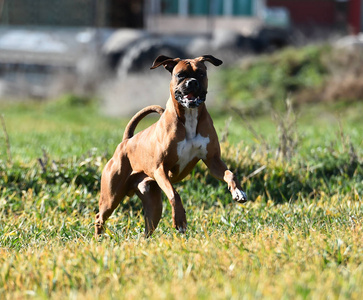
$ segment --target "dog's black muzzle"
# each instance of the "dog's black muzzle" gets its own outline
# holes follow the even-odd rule
[[[198,80],[194,78],[189,78],[180,86],[175,91],[175,97],[176,99],[183,107],[188,108],[197,108],[201,103],[205,102],[206,98],[206,92],[202,92],[201,89],[200,84]]]

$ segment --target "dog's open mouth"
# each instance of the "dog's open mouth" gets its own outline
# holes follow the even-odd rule
[[[201,103],[205,102],[205,96],[200,96],[202,95],[197,96],[192,93],[189,93],[184,95],[181,93],[176,93],[176,100],[183,106],[187,108],[194,108],[198,107]]]

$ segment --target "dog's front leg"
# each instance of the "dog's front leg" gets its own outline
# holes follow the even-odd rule
[[[185,233],[187,225],[186,214],[180,197],[172,185],[166,170],[161,165],[154,173],[154,178],[158,184],[160,188],[164,191],[172,207],[172,213],[173,227],[177,229],[180,233]]]
[[[228,188],[231,193],[233,200],[234,200],[240,203],[243,203],[247,201],[247,195],[242,189],[235,175],[229,170],[225,164],[220,158],[219,156],[214,156],[214,157],[204,160],[205,163],[214,177],[222,181],[224,181],[228,184]]]

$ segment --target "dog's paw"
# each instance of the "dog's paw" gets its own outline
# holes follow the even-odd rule
[[[184,234],[186,232],[187,226],[186,221],[182,221],[184,222],[175,222],[173,225],[173,226],[179,233]]]
[[[183,234],[186,232],[187,226],[186,216],[184,208],[179,210],[174,212],[173,215],[173,226],[178,232]]]
[[[243,203],[247,201],[247,196],[245,192],[241,190],[236,188],[236,189],[231,192],[233,200],[234,200],[240,203]]]
[[[182,218],[178,220],[175,220],[174,224],[173,225],[175,226],[173,226],[179,233],[184,234],[186,232],[187,226],[186,218]]]
[[[182,227],[178,227],[177,229],[179,233],[184,234],[185,234],[186,230],[186,224],[184,228],[184,226]]]

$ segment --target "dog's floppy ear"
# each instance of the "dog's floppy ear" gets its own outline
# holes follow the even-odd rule
[[[207,61],[211,63],[215,66],[218,66],[222,64],[223,62],[220,60],[211,55],[204,55],[198,58],[201,62]]]
[[[157,57],[153,63],[153,64],[150,69],[154,69],[160,66],[161,65],[163,65],[165,69],[167,69],[170,73],[174,70],[173,69],[180,60],[180,58],[173,58],[175,59],[162,55],[161,55]]]

